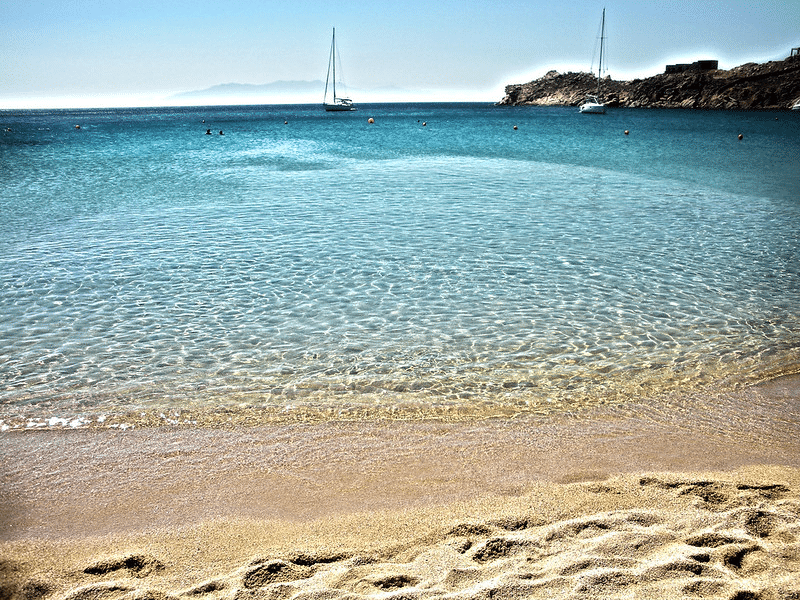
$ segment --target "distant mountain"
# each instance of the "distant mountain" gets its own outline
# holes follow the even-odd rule
[[[313,81],[277,81],[265,84],[250,84],[230,83],[213,86],[202,90],[188,91],[175,94],[173,98],[196,99],[213,97],[217,98],[232,97],[268,97],[274,95],[282,96],[291,95],[315,95],[321,97],[324,91],[324,82],[317,80]]]

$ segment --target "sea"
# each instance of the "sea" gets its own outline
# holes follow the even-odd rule
[[[246,424],[343,419],[460,419],[564,414],[711,390],[733,389],[800,371],[800,112],[609,109],[606,115],[586,115],[568,107],[502,107],[487,103],[362,104],[356,112],[328,113],[319,105],[0,111],[0,429]]]

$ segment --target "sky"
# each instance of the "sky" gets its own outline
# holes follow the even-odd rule
[[[175,95],[227,83],[265,84],[277,81],[325,81],[332,30],[335,26],[345,90],[358,102],[393,101],[500,101],[506,85],[529,82],[554,68],[560,72],[597,70],[596,49],[602,10],[606,9],[606,42],[608,75],[623,80],[662,73],[666,64],[716,58],[722,68],[786,58],[792,47],[800,46],[800,0],[572,0],[402,0],[0,0],[0,108],[155,106],[196,103]],[[295,97],[264,94],[261,103],[322,102],[307,94]]]

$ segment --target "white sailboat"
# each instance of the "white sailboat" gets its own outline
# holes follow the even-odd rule
[[[323,100],[323,105],[326,111],[353,111],[357,110],[350,98],[338,97],[336,93],[336,56],[335,33],[335,27],[333,31],[331,49],[327,76],[326,80],[325,93]],[[328,92],[329,84],[332,84],[332,101],[328,101]]]
[[[604,33],[605,21],[605,7],[602,14],[600,42],[600,56],[598,68],[597,91],[595,95],[587,95],[586,99],[579,109],[581,113],[594,114],[605,114],[607,108],[599,101],[600,91],[600,84],[604,60],[604,43],[605,37]]]

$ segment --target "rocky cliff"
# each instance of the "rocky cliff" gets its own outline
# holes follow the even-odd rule
[[[679,73],[666,73],[647,78],[628,81],[615,81],[608,77],[601,80],[601,101],[612,107],[727,109],[787,109],[800,97],[800,56],[793,56],[784,60],[761,64],[749,63],[730,70],[713,70],[709,71],[691,70]],[[531,105],[576,106],[582,103],[587,93],[596,93],[597,77],[588,73],[561,73],[551,71],[539,79],[525,84],[508,85],[505,89],[506,94],[498,105]]]

